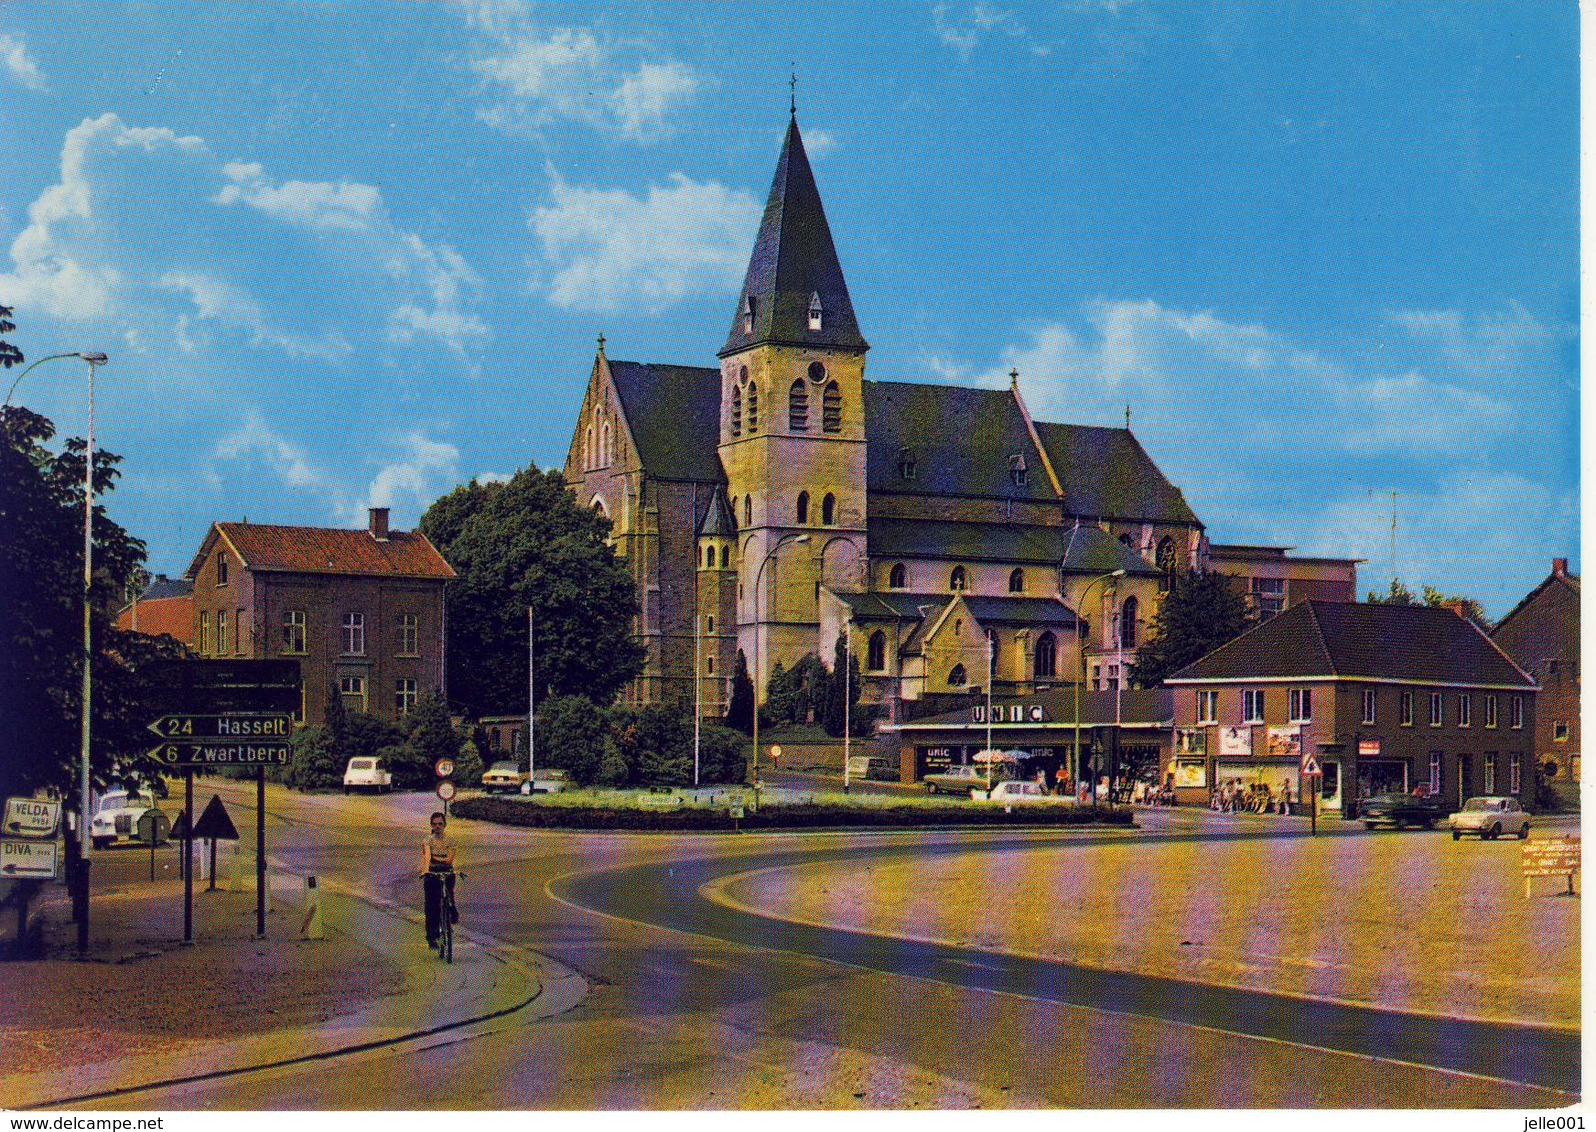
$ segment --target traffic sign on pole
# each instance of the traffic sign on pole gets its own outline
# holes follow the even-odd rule
[[[449,777],[453,772],[455,764],[453,760],[444,756],[436,761],[434,766],[435,776],[441,779]]]
[[[32,879],[51,880],[55,878],[58,866],[57,845],[55,841],[37,841],[5,840],[0,842],[0,878],[11,879]]]
[[[1305,752],[1301,760],[1300,772],[1303,776],[1314,777],[1322,775],[1322,769],[1313,754]]]
[[[180,743],[165,743],[149,750],[147,755],[166,766],[177,768],[187,768],[213,766],[252,766],[274,764],[285,765],[291,761],[293,746],[286,740],[270,740],[254,743],[195,743],[186,740]]]
[[[166,714],[147,726],[160,738],[188,743],[228,743],[243,739],[289,738],[292,734],[293,722],[291,715],[284,713],[267,713],[241,714]]]
[[[61,802],[34,798],[13,797],[6,799],[2,832],[8,835],[18,837],[41,838],[53,836],[59,823],[61,811]]]

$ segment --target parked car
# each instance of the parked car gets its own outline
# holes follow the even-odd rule
[[[1062,799],[1055,799],[1040,785],[1033,781],[1010,780],[997,783],[989,791],[982,789],[971,789],[970,794],[971,800],[1010,804],[1018,802],[1029,803],[1044,803]]]
[[[871,781],[885,781],[896,782],[900,780],[900,774],[897,767],[890,761],[884,758],[863,756],[854,756],[849,759],[849,778],[854,779],[863,779]]]
[[[1427,795],[1394,792],[1381,794],[1365,799],[1361,805],[1360,814],[1366,828],[1371,830],[1381,826],[1396,828],[1415,826],[1428,829],[1447,817],[1447,809],[1438,798]]]
[[[1528,838],[1530,833],[1530,815],[1523,810],[1516,798],[1497,796],[1480,796],[1467,799],[1461,811],[1451,814],[1448,820],[1454,841],[1466,834],[1475,835],[1483,840],[1500,838],[1504,833],[1516,835],[1521,840]]]
[[[357,757],[349,760],[343,780],[344,793],[348,794],[356,790],[368,790],[380,793],[389,792],[392,788],[392,775],[382,768],[379,760],[372,757]]]
[[[562,792],[570,788],[570,780],[562,768],[536,768],[534,776],[529,782],[523,782],[520,788],[523,794],[550,794]]]
[[[944,771],[927,774],[923,780],[928,794],[948,793],[962,796],[974,789],[986,790],[988,782],[984,768],[980,769],[970,766],[950,766]],[[1002,782],[1009,776],[1002,766],[993,768],[992,783]]]
[[[519,791],[528,780],[528,775],[522,764],[512,760],[495,761],[482,776],[481,782],[485,793],[497,793]]]
[[[98,807],[90,822],[90,836],[94,848],[103,849],[122,841],[137,840],[139,818],[147,811],[156,808],[156,800],[150,792],[116,789],[108,791],[100,798]]]

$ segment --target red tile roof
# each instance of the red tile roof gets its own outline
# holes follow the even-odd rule
[[[387,540],[376,540],[367,529],[335,529],[238,523],[216,523],[213,528],[236,552],[250,571],[397,577],[446,580],[457,576],[426,537],[416,531],[390,531]],[[209,537],[188,573],[193,577],[212,541]]]
[[[141,599],[136,606],[136,632],[150,636],[170,635],[185,644],[192,644],[193,628],[193,595],[179,595],[165,598]],[[135,630],[135,606],[130,604],[117,616],[116,627],[123,630]]]

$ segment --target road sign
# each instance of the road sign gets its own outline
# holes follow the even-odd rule
[[[446,757],[437,759],[434,765],[435,776],[441,779],[450,777],[452,775],[455,765],[452,759]]]
[[[0,844],[0,878],[53,880],[57,872],[57,843],[53,841],[2,840]]]
[[[3,833],[18,837],[43,838],[52,837],[59,823],[61,811],[61,802],[32,798],[7,798],[3,822]]]
[[[292,747],[288,741],[275,739],[252,743],[195,743],[186,740],[180,743],[165,743],[151,749],[147,755],[168,767],[185,768],[216,766],[262,766],[270,764],[285,765],[291,761]]]
[[[1580,871],[1580,839],[1572,837],[1558,837],[1523,842],[1521,850],[1523,876],[1556,876],[1569,875]]]
[[[148,725],[148,729],[163,739],[181,741],[187,743],[228,743],[243,739],[291,738],[293,730],[292,716],[285,713],[259,713],[255,714],[167,714]]]
[[[152,679],[156,690],[153,699],[161,711],[179,713],[245,712],[260,713],[297,712],[301,706],[301,681],[298,660],[181,660],[157,662],[151,665]]]
[[[136,841],[153,847],[166,843],[171,837],[171,821],[163,811],[152,808],[141,814],[136,823]]]
[[[456,791],[455,783],[446,779],[438,783],[436,789],[437,796],[445,802],[449,801],[455,797]]]
[[[193,836],[197,839],[215,841],[239,841],[238,832],[218,795],[214,795],[195,824]]]
[[[1310,753],[1304,752],[1300,766],[1300,773],[1305,776],[1313,777],[1322,776],[1322,770],[1316,758]]]
[[[780,745],[772,744],[769,750],[770,756],[772,760],[779,760],[783,753]]]

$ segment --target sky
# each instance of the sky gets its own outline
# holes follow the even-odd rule
[[[869,352],[867,377],[1005,387],[1012,367],[1037,418],[1132,428],[1218,541],[1360,558],[1364,590],[1393,576],[1476,597],[1499,616],[1547,574],[1553,555],[1579,561],[1578,10],[1574,2],[1160,3],[1154,0],[708,5],[466,1],[432,4],[0,4],[0,302],[15,308],[14,343],[32,360],[63,351],[106,351],[96,386],[96,441],[125,458],[110,512],[149,545],[151,569],[180,575],[213,520],[360,526],[366,506],[390,506],[401,529],[456,483],[563,464],[600,332],[611,358],[711,366],[726,336],[785,128],[792,71],[802,128]],[[82,365],[56,361],[31,373],[16,398],[80,436],[87,418]]]

